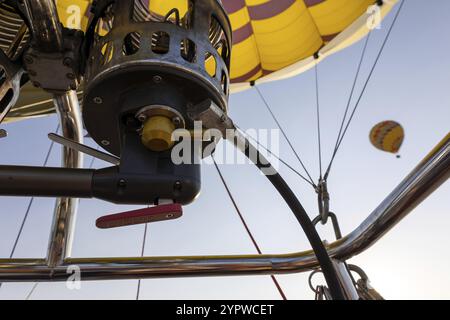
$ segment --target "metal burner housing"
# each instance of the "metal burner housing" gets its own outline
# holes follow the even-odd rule
[[[96,15],[86,36],[93,39],[86,64],[85,83],[85,94],[83,104],[83,116],[86,127],[92,137],[107,150],[113,154],[120,155],[122,148],[122,137],[126,119],[138,116],[137,112],[147,106],[163,106],[173,109],[182,116],[187,129],[193,129],[193,124],[187,115],[187,107],[210,99],[226,112],[229,92],[229,75],[231,40],[232,31],[227,15],[219,1],[215,0],[190,0],[186,14],[182,17],[178,9],[174,8],[164,15],[160,15],[150,12],[141,0],[129,1],[113,1],[98,1],[94,11]]]

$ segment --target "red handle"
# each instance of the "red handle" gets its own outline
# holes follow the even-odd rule
[[[183,211],[181,204],[166,204],[168,205],[163,205],[130,211],[116,214],[108,215],[101,217],[96,220],[96,226],[101,229],[106,229],[127,226],[148,223],[170,220],[176,219],[182,216]]]

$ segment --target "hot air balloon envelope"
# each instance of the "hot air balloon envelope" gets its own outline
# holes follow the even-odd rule
[[[249,88],[251,82],[259,83],[280,80],[297,75],[309,69],[328,56],[358,41],[370,32],[391,10],[398,0],[384,1],[380,7],[375,0],[220,0],[227,12],[233,29],[233,43],[231,59],[231,92],[237,92]],[[29,84],[24,89],[16,106],[5,120],[10,121],[28,117],[48,114],[53,108],[50,94],[44,96]],[[57,5],[60,20],[66,27],[86,30],[90,15],[91,0],[58,0]],[[165,16],[171,8],[176,7],[182,16],[187,9],[188,0],[134,0],[137,5],[146,7],[157,16]]]
[[[387,152],[396,154],[400,149],[405,137],[404,130],[402,126],[398,123],[394,121],[384,121],[374,126],[370,133],[370,140],[374,147],[380,150]]]

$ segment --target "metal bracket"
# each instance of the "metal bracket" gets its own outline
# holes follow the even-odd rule
[[[201,121],[203,126],[204,127],[209,129],[213,128],[219,130],[224,138],[226,135],[226,130],[230,129],[234,129],[234,125],[232,120],[227,115],[224,111],[211,100],[208,99],[199,104],[193,106],[189,106],[188,111],[188,116],[194,121]]]
[[[80,84],[81,80],[81,49],[83,41],[83,32],[76,30],[62,28],[63,44],[61,52],[47,52],[42,50],[40,46],[34,44],[25,52],[23,60],[25,68],[34,86],[45,90],[52,93],[62,93],[71,90],[76,90]]]
[[[89,155],[93,157],[115,165],[120,165],[120,158],[104,152],[95,149],[85,145],[66,138],[54,133],[48,134],[49,139],[56,143],[60,144],[66,147],[85,154]]]

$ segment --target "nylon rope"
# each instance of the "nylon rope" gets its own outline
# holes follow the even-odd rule
[[[219,175],[221,181],[226,190],[227,193],[242,223],[258,254],[262,255],[262,252],[246,221],[241,212],[233,195],[232,194],[230,189],[213,155],[212,157],[213,161],[216,169]],[[270,275],[271,278],[279,293],[283,300],[287,300],[287,298],[279,283],[274,275]]]

